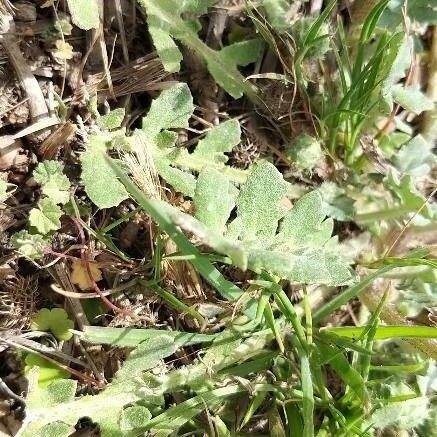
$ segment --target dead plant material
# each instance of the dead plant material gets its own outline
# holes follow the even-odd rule
[[[9,136],[4,137],[0,137],[0,171],[8,170],[13,167],[15,168],[20,167],[24,165],[28,162],[28,158],[25,152],[19,139],[14,139]]]
[[[161,82],[170,79],[171,75],[165,71],[161,63],[156,54],[151,54],[137,59],[124,66],[118,68],[111,71],[111,75],[113,87],[113,94],[116,98],[135,93],[156,90],[162,88]],[[97,95],[98,101],[102,102],[112,97],[111,91],[107,86],[104,72],[89,76],[85,86],[76,93],[73,100],[77,103],[83,101],[87,95]]]
[[[31,317],[35,311],[39,299],[38,286],[38,281],[34,278],[27,278],[18,276],[3,282],[0,286],[0,314],[1,318],[0,325],[0,329],[16,329],[21,330],[29,327]]]
[[[38,149],[38,154],[45,160],[50,160],[55,158],[59,151],[59,150],[63,148],[65,144],[69,142],[76,132],[76,126],[70,122],[66,122],[59,127],[46,138],[40,145]]]
[[[9,17],[9,23],[2,27],[10,27],[7,29],[2,29],[2,32],[8,32],[0,34],[0,42],[3,46],[16,73],[20,81],[21,86],[29,99],[28,104],[32,120],[36,121],[49,116],[47,107],[44,96],[37,81],[22,54],[19,46],[19,42],[14,33],[14,25],[12,17]]]

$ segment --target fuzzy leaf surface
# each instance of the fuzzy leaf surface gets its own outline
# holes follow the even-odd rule
[[[223,233],[230,214],[235,205],[235,201],[238,191],[223,174],[213,168],[205,167],[198,176],[195,192],[193,198],[196,209],[195,217],[212,230]]]
[[[41,234],[31,234],[26,230],[22,230],[12,235],[11,239],[11,243],[14,248],[17,249],[20,254],[30,259],[36,259],[41,258],[44,254],[45,249],[48,247],[48,243]]]
[[[103,135],[93,135],[89,137],[88,149],[82,154],[82,173],[81,177],[85,187],[85,191],[93,203],[101,209],[117,206],[124,200],[127,199],[128,195],[123,185],[118,181],[116,176],[105,160],[106,150],[107,152],[106,139]]]
[[[98,5],[97,0],[67,0],[68,5],[72,20],[75,25],[84,30],[95,29],[99,27],[100,22]]]
[[[393,95],[393,99],[402,106],[402,107],[415,114],[418,115],[425,111],[432,110],[434,106],[433,102],[420,90],[420,86],[418,84],[409,86],[405,86],[398,84],[393,87],[392,91]]]

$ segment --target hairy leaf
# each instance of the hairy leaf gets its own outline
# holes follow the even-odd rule
[[[436,157],[432,152],[430,145],[421,135],[417,135],[406,144],[399,149],[393,160],[398,169],[403,173],[409,174],[413,177],[420,177],[429,174],[433,165],[436,161]]]
[[[98,125],[103,129],[110,130],[116,129],[120,127],[124,119],[125,115],[125,108],[117,108],[112,110],[108,113],[104,115],[99,116],[96,121]]]
[[[54,160],[46,160],[39,163],[33,172],[33,177],[37,183],[43,185],[48,182],[55,176],[63,175],[64,166],[63,166],[62,162]]]
[[[112,170],[108,165],[105,159],[107,144],[106,138],[98,134],[89,137],[89,142],[87,151],[82,154],[82,173],[81,177],[85,187],[85,191],[94,204],[100,208],[107,208],[117,206],[128,197],[127,193],[123,185],[117,180],[116,176]]]
[[[400,104],[403,108],[418,115],[425,111],[433,109],[434,105],[432,101],[420,90],[420,86],[418,84],[409,86],[404,86],[399,84],[392,87],[393,98],[396,102]]]
[[[286,194],[286,184],[278,170],[271,164],[265,161],[261,161],[255,165],[246,182],[241,189],[237,201],[237,208],[238,214],[241,219],[242,229],[241,239],[248,241],[259,241],[262,245],[264,241],[272,239],[276,231],[278,224],[278,220],[282,218],[286,212],[285,207],[280,203]]]
[[[425,198],[417,189],[411,176],[406,175],[401,178],[394,172],[392,170],[384,180],[385,185],[393,192],[406,212],[419,212],[426,217],[431,218],[433,214],[432,211]]]
[[[11,239],[11,243],[14,248],[17,249],[20,254],[30,259],[37,259],[42,257],[44,253],[48,246],[48,242],[42,235],[38,234],[31,234],[26,230],[22,230],[12,235]]]
[[[205,167],[199,175],[193,199],[195,204],[196,212],[195,216],[207,227],[215,231],[223,233],[230,214],[235,205],[235,201],[238,191],[230,182],[226,176],[213,168]]]
[[[195,51],[199,56],[203,58],[210,72],[218,84],[234,98],[238,98],[245,94],[254,101],[262,103],[258,98],[254,87],[244,80],[237,67],[242,62],[246,63],[255,61],[259,53],[254,46],[246,48],[246,52],[236,63],[235,54],[213,50],[198,38],[196,31],[199,27],[197,23],[184,20],[180,14],[188,11],[195,12],[204,11],[206,6],[213,2],[181,2],[173,0],[161,0],[157,2],[153,0],[138,0],[139,4],[144,7],[147,14],[149,25],[152,29],[151,34],[159,54],[163,60],[165,66],[171,71],[177,71],[179,67],[178,63],[181,58],[180,51],[171,39],[175,38],[180,41],[189,48]],[[230,51],[238,54],[238,45]]]
[[[99,16],[99,12],[97,0],[67,0],[68,5],[72,20],[75,25],[84,30],[95,29],[99,27],[100,20]]]
[[[184,83],[179,83],[166,90],[162,91],[158,98],[153,100],[147,116],[142,120],[142,129],[146,137],[150,141],[154,141],[161,130],[175,128],[188,128],[188,121],[194,110],[193,100],[188,86]]]

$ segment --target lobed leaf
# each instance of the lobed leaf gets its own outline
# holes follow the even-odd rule
[[[30,259],[37,259],[42,257],[44,253],[48,246],[48,242],[42,235],[38,234],[31,234],[26,230],[22,230],[12,235],[11,239],[11,243],[14,248],[17,249],[20,254]]]
[[[61,227],[60,218],[62,214],[60,207],[50,198],[44,198],[39,201],[37,208],[33,208],[30,212],[29,217],[29,221],[30,225],[34,227],[38,232],[44,235],[51,231],[55,231]]]

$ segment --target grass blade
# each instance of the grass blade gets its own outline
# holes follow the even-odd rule
[[[385,273],[395,268],[394,266],[385,266],[363,278],[359,283],[352,286],[348,288],[335,297],[323,306],[313,314],[313,322],[316,323],[320,322],[321,320],[352,299],[360,295],[365,289],[367,287],[377,278],[381,276]]]
[[[437,328],[428,326],[400,326],[392,325],[390,326],[378,326],[374,335],[375,340],[380,340],[396,338],[428,338],[437,339]],[[348,338],[357,339],[361,337],[363,333],[368,329],[368,326],[364,326],[360,327],[333,327],[321,328],[320,332],[326,332],[333,333],[339,336],[343,336]]]

